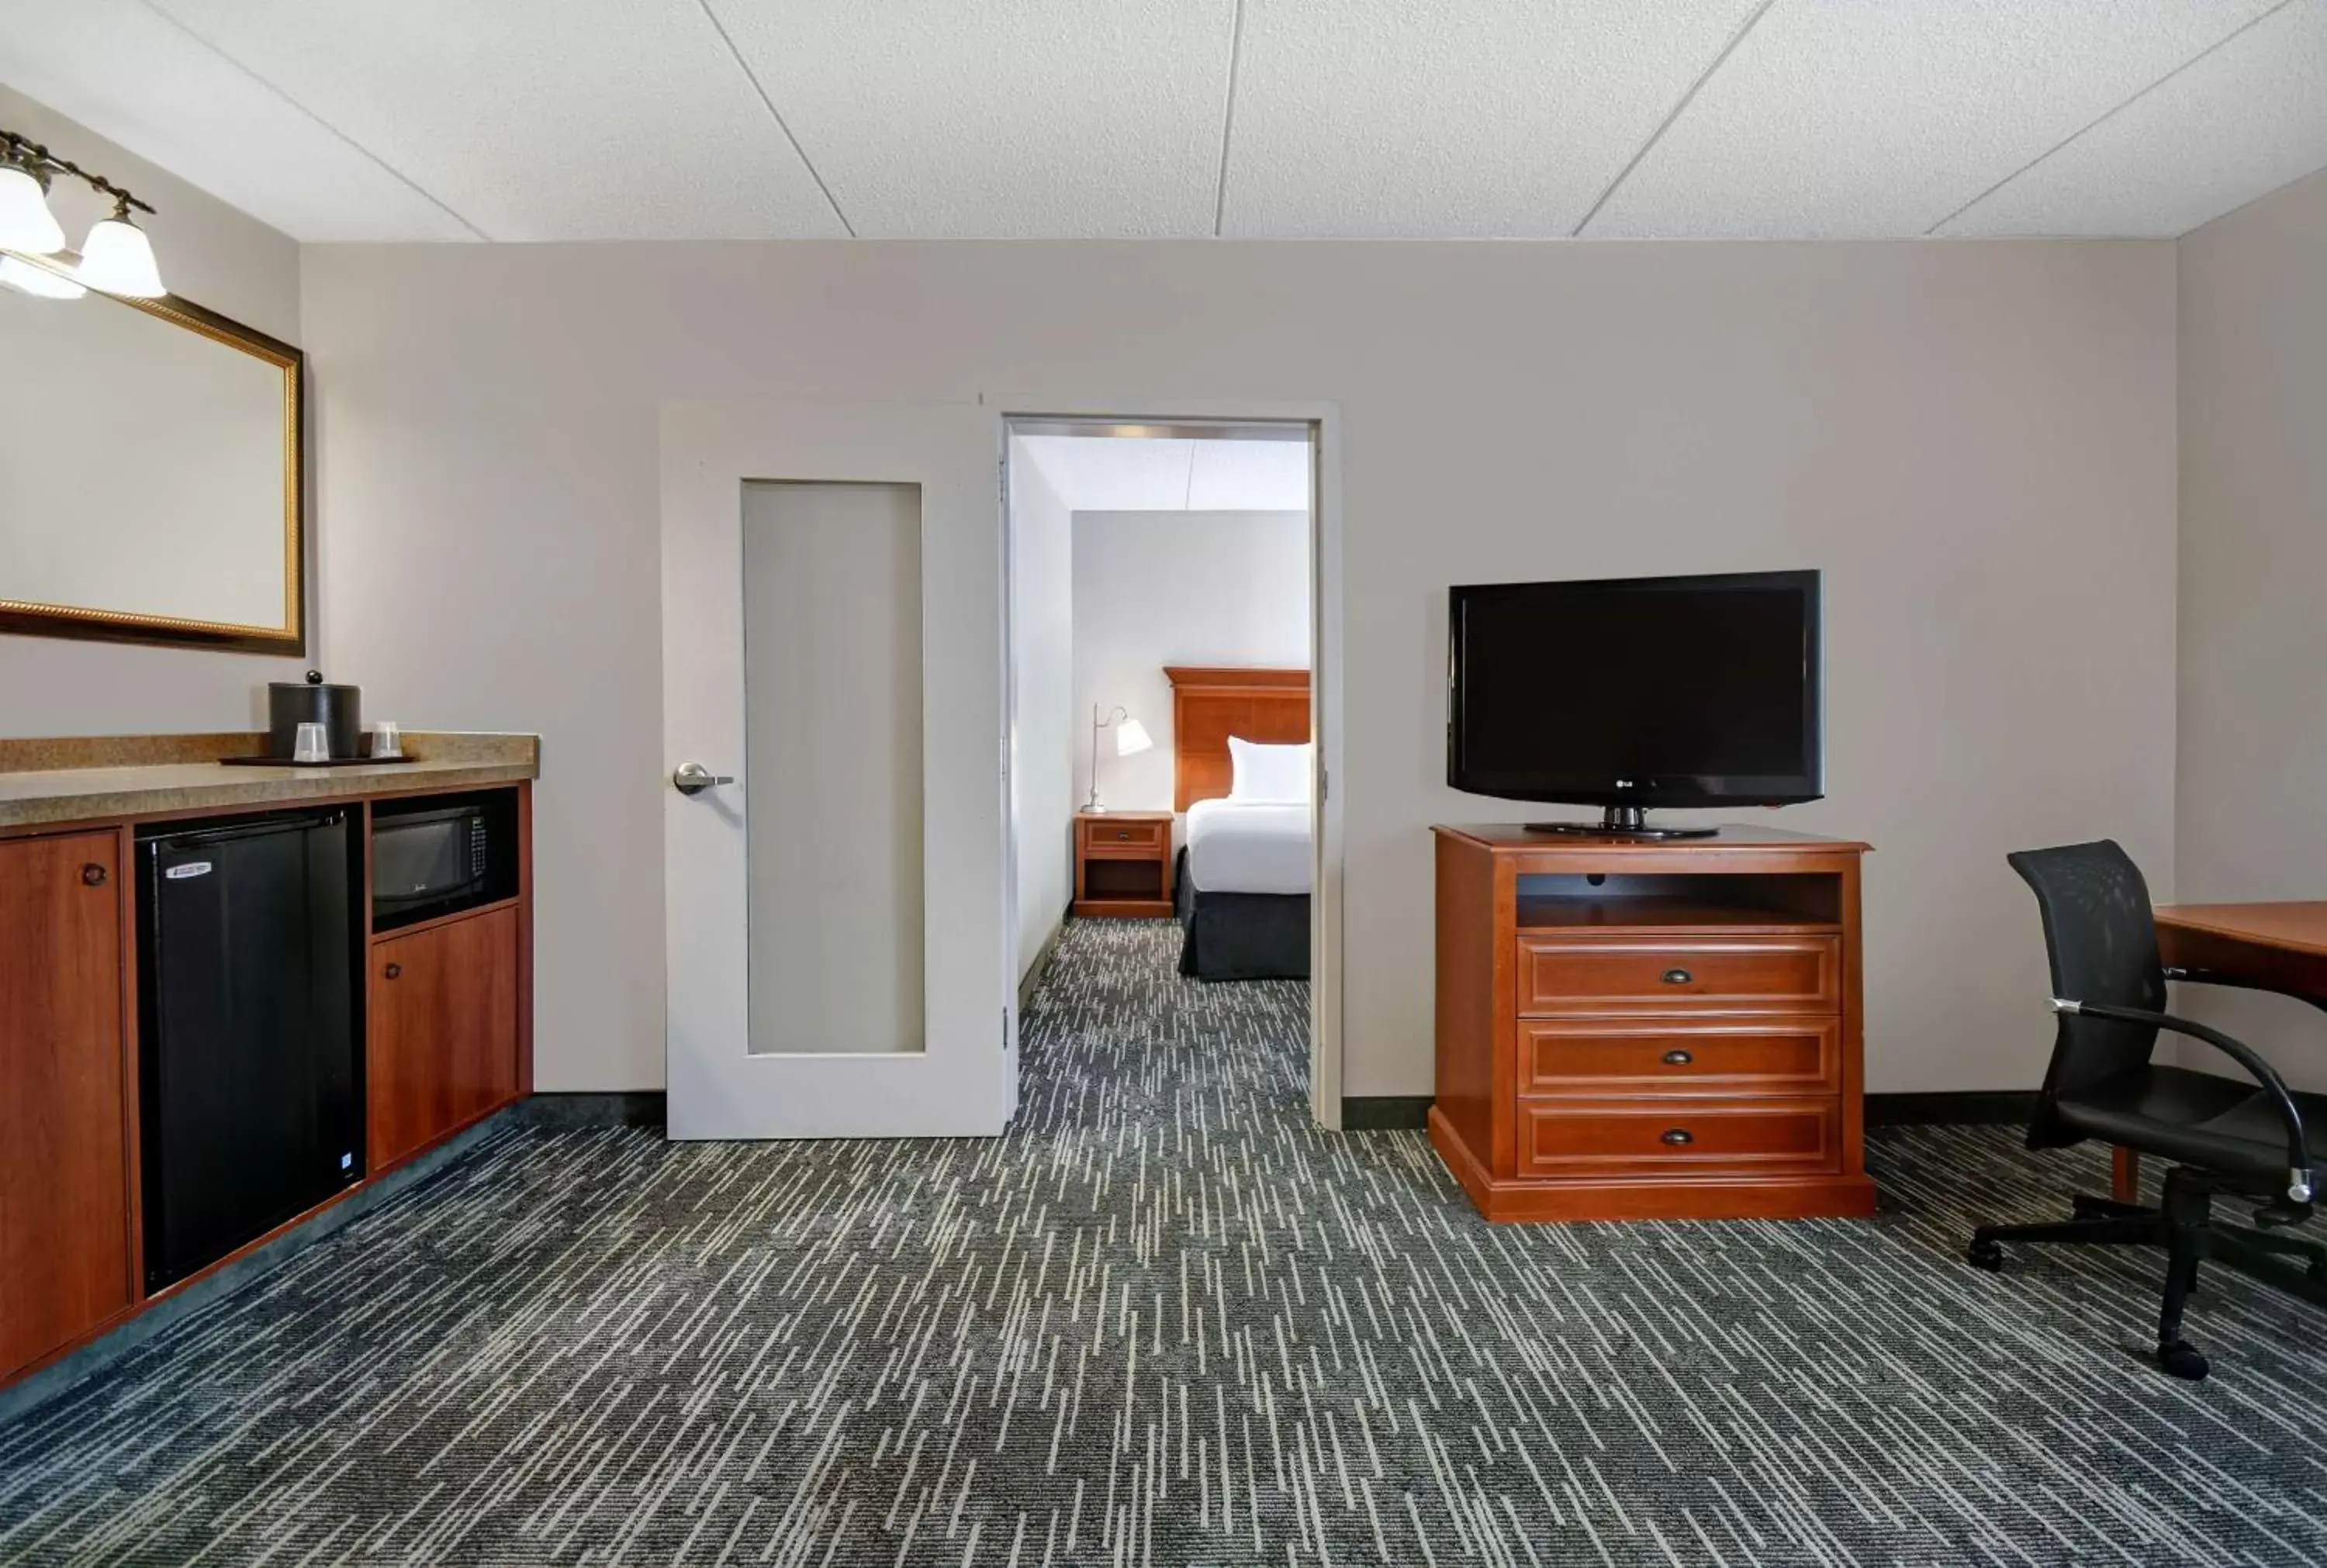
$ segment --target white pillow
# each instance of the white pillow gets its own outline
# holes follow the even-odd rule
[[[1306,803],[1311,799],[1313,743],[1265,744],[1231,737],[1228,742],[1232,766],[1230,801],[1243,803]]]

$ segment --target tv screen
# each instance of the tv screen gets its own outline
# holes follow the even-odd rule
[[[1610,807],[1670,807],[1800,802],[1822,794],[1819,573],[1789,572],[1470,586],[1450,590],[1449,785],[1461,790],[1519,799]]]

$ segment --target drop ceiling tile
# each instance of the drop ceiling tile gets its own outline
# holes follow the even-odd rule
[[[843,232],[828,205],[698,0],[151,0],[155,5],[444,202],[491,238],[504,240],[821,237]]]
[[[1195,442],[1186,505],[1190,510],[1306,510],[1309,507],[1311,467],[1309,446],[1302,441],[1206,439]]]
[[[1942,0],[1926,5],[1848,0],[1777,0],[1585,229],[1588,237],[1846,238],[1920,236],[1990,187],[2262,14],[2276,0]]]
[[[2178,236],[2299,177],[2327,166],[2327,0],[2303,0],[2267,17],[1963,212],[1941,232],[1965,236]]]
[[[1758,6],[1760,0],[1247,0],[1222,231],[1232,237],[1566,237]]]
[[[0,31],[0,82],[300,241],[458,240],[475,238],[456,219],[285,98],[137,0],[8,0]]]
[[[929,0],[708,0],[859,235],[872,238],[1191,237],[1212,232],[1235,0],[991,0],[961,5]]]

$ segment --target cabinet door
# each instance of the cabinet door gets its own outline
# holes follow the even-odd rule
[[[371,949],[369,1048],[369,1167],[375,1173],[516,1097],[518,1090],[518,910],[506,908],[379,941]]]
[[[100,832],[0,842],[0,1379],[91,1330],[130,1304],[131,1277],[118,838]]]

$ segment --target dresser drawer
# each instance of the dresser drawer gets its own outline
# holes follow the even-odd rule
[[[1831,1172],[1840,1170],[1840,1100],[1831,1097],[1736,1101],[1733,1099],[1522,1100],[1518,1106],[1518,1174],[1533,1177],[1590,1177],[1799,1174]]]
[[[1523,1097],[1824,1095],[1840,1092],[1838,1018],[1808,1017],[1718,1023],[1649,1019],[1563,1019],[1521,1022],[1516,1069],[1517,1092]]]
[[[1158,820],[1113,822],[1087,820],[1083,825],[1085,853],[1102,855],[1114,852],[1150,856],[1162,845],[1168,825]]]
[[[1686,937],[1521,933],[1519,939],[1518,1012],[1524,1016],[1621,1012],[1731,1012],[1834,1013],[1839,1011],[1839,938],[1817,934]]]

